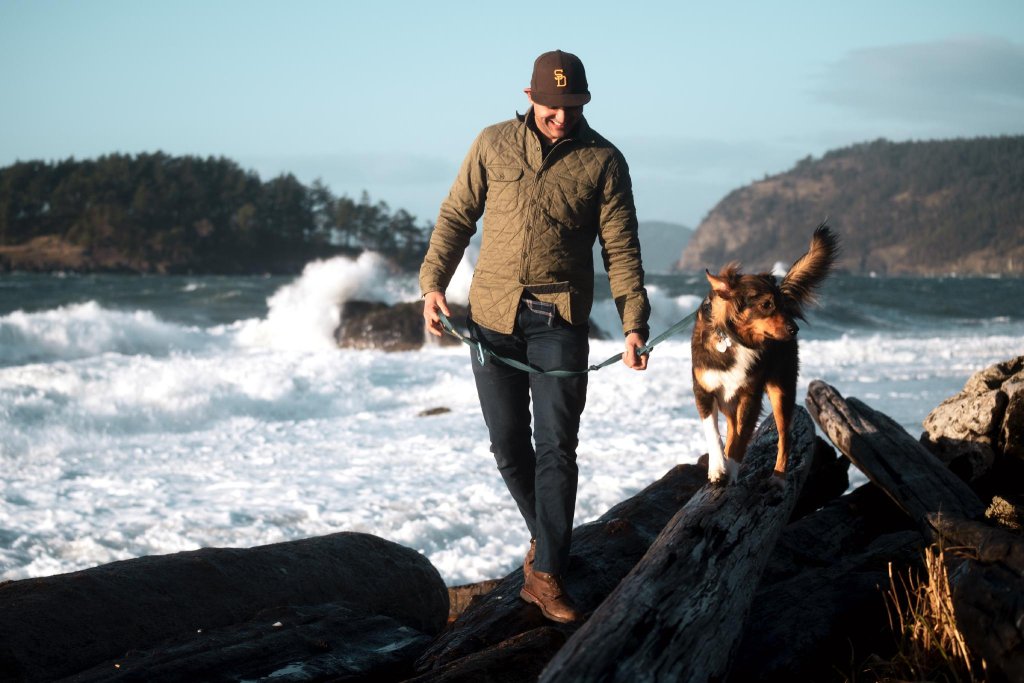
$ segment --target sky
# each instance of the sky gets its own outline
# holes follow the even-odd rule
[[[593,98],[584,111],[590,125],[618,146],[629,162],[640,221],[670,221],[694,227],[731,191],[827,151],[880,138],[896,141],[1024,134],[1024,0],[902,0],[734,2],[564,0],[558,3],[459,1],[63,0],[0,0],[0,166],[32,159],[55,160],[162,151],[171,155],[226,156],[265,179],[291,172],[305,184],[319,178],[338,195],[370,197],[432,223],[471,141],[482,128],[524,112],[533,59],[555,48],[576,53],[584,61]]]

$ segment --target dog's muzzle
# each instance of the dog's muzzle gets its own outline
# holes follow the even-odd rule
[[[791,321],[786,323],[786,330],[791,336],[795,337],[799,331],[798,325],[794,322]]]

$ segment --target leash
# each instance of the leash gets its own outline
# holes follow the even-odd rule
[[[456,338],[474,350],[477,361],[482,365],[486,364],[488,357],[513,368],[533,374],[540,374],[558,377],[569,377],[596,371],[620,361],[623,354],[614,355],[601,363],[589,366],[586,370],[541,370],[528,364],[501,356],[485,346],[482,342],[462,334],[455,329],[446,315],[438,309],[437,312],[443,328],[447,333]],[[668,338],[684,330],[690,326],[699,312],[699,308],[635,351],[639,355],[649,355],[656,345]]]

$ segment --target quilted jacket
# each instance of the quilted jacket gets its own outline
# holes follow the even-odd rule
[[[627,164],[619,151],[581,119],[572,136],[559,140],[543,159],[539,139],[527,122],[533,115],[532,108],[526,115],[486,128],[475,140],[441,209],[419,274],[422,293],[445,290],[482,215],[483,219],[482,243],[470,290],[470,305],[474,322],[500,333],[512,333],[519,301],[525,290],[538,300],[554,303],[560,316],[572,325],[587,324],[593,301],[593,243],[599,238],[611,288],[625,331],[646,327],[650,309],[644,282],[633,197]]]

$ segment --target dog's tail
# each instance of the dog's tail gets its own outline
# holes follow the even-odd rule
[[[792,300],[799,308],[814,301],[814,292],[829,274],[839,254],[839,239],[826,224],[822,223],[813,234],[809,250],[792,265],[780,286],[783,294]]]

